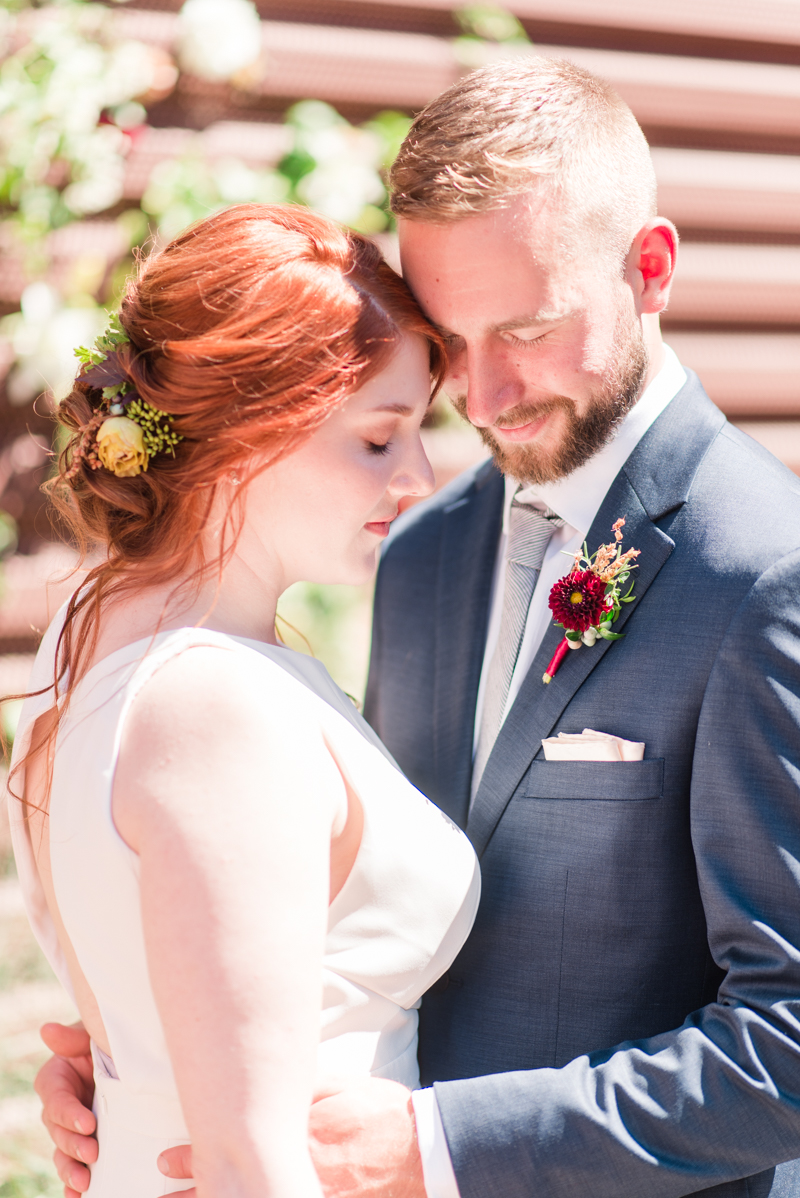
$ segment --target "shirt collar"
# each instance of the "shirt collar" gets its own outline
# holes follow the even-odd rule
[[[515,494],[523,502],[551,509],[580,534],[586,536],[607,492],[623,465],[652,424],[687,381],[687,374],[670,346],[664,345],[665,357],[662,367],[621,423],[612,440],[585,463],[566,477],[550,483],[524,486],[510,476],[505,476],[505,498],[503,514],[503,532],[507,535],[509,510]]]

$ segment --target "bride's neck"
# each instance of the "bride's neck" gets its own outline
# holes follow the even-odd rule
[[[211,630],[278,645],[275,629],[277,601],[286,586],[276,572],[256,571],[237,553],[227,564],[221,579],[212,574],[199,587],[176,580],[162,586],[134,588],[109,604],[102,613],[98,637],[90,665],[127,645],[161,632],[183,627],[201,626]]]

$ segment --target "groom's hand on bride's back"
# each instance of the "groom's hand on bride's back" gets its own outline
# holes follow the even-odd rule
[[[398,1083],[367,1077],[356,1081],[334,1081],[316,1091],[309,1119],[311,1156],[327,1198],[426,1198],[410,1092]],[[164,1151],[159,1158],[159,1167],[169,1178],[180,1179],[192,1177],[190,1146],[181,1146]],[[194,1191],[185,1191],[180,1198],[193,1198]]]
[[[89,1188],[90,1174],[87,1165],[97,1160],[98,1148],[94,1135],[96,1120],[91,1110],[94,1088],[89,1036],[80,1023],[70,1027],[56,1023],[49,1023],[42,1026],[40,1034],[45,1044],[54,1054],[39,1071],[35,1081],[35,1088],[43,1104],[42,1119],[56,1147],[54,1161],[58,1175],[65,1187],[65,1198],[76,1198]]]
[[[332,1081],[330,1085],[317,1088],[310,1114],[309,1125],[312,1158],[327,1198],[426,1198],[410,1090],[395,1082],[368,1077],[357,1080]]]
[[[410,1091],[397,1083],[371,1077],[354,1081],[334,1081],[316,1091],[309,1119],[311,1154],[327,1198],[426,1198]],[[93,1096],[93,1077],[88,1034],[81,1028],[47,1023],[40,1032],[45,1043],[56,1054],[40,1069],[35,1085],[44,1105],[43,1120],[56,1146],[54,1159],[59,1177],[65,1185],[65,1198],[77,1198],[89,1188],[90,1175],[86,1165],[97,1160],[97,1143],[92,1134],[97,1123],[90,1109]],[[159,1170],[174,1180],[191,1178],[191,1147],[185,1144],[163,1152],[158,1161]],[[192,1198],[194,1191],[184,1191],[181,1198]]]

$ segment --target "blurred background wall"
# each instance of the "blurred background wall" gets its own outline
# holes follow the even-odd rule
[[[514,0],[507,9],[455,5],[452,0],[155,0],[112,2],[0,0],[0,557],[0,697],[24,688],[39,634],[76,580],[64,581],[76,558],[58,539],[39,494],[55,449],[51,408],[74,374],[73,347],[92,340],[116,304],[138,248],[147,249],[217,207],[246,200],[306,203],[377,238],[391,260],[397,255],[384,185],[385,175],[414,112],[466,71],[500,56],[538,54],[569,58],[610,80],[632,107],[652,146],[662,213],[675,221],[683,239],[677,277],[664,325],[667,339],[728,416],[800,474],[800,0]],[[58,1193],[29,1083],[39,1062],[36,1023],[69,1009],[28,935],[0,826],[0,1005],[0,1198],[34,1198]],[[369,644],[369,589],[298,586],[282,601],[286,641],[321,656],[341,685],[356,696],[362,692]],[[483,453],[476,435],[439,402],[424,435],[440,485]],[[0,703],[6,730],[13,734],[16,706]]]

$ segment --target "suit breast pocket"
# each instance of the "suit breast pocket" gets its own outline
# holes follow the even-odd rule
[[[647,759],[634,762],[566,762],[535,760],[519,792],[522,798],[546,800],[641,801],[660,799],[663,791],[664,759]]]

